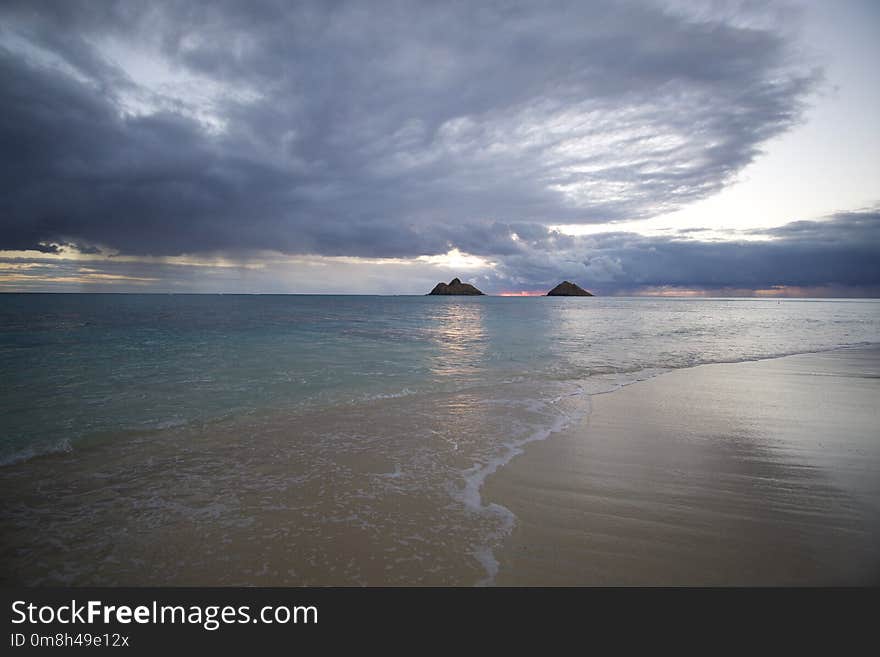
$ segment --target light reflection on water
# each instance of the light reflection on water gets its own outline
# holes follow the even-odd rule
[[[434,333],[434,342],[436,346],[436,353],[432,356],[430,368],[432,374],[439,377],[448,377],[463,379],[473,375],[485,359],[487,335],[483,320],[484,306],[479,303],[456,303],[452,302],[438,307],[431,317],[436,326]]]

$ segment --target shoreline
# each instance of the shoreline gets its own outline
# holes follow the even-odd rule
[[[631,375],[636,377],[632,380],[617,384],[611,389],[592,392],[582,391],[565,397],[574,396],[588,398],[610,394],[636,384],[669,374],[709,366],[761,362],[796,356],[815,355],[857,349],[880,349],[880,343],[863,342],[849,345],[841,345],[810,351],[783,352],[769,355],[711,361],[673,368],[651,367],[610,374]],[[94,446],[100,438],[89,436],[84,439],[61,438],[53,445],[43,445],[38,448],[24,447],[11,454],[0,456],[0,470],[46,459],[62,458],[66,455],[76,452],[84,446]],[[206,424],[226,421],[230,415],[224,413],[214,417],[168,423],[162,422],[159,426],[128,428],[122,431],[122,435],[137,436],[156,433],[171,428],[193,424]],[[401,391],[354,397],[340,404],[345,406],[367,402],[433,394],[425,391],[410,390],[405,386]],[[547,435],[541,438],[530,438],[518,441],[511,448],[515,451],[532,442],[545,440],[559,431],[552,427],[536,432]],[[495,464],[493,470],[505,466],[513,456],[506,454],[500,458],[501,465]],[[119,438],[116,435],[104,437],[109,443]],[[643,379],[638,375],[649,372]],[[502,381],[506,385],[512,381]],[[459,390],[469,390],[467,386]],[[274,406],[268,410],[277,410]],[[305,408],[306,412],[314,409]],[[477,508],[469,503],[470,507]]]
[[[880,349],[880,343],[866,342],[847,345],[840,345],[812,351],[798,351],[727,360],[712,361],[665,369],[651,367],[619,373],[621,374],[638,375],[645,372],[652,372],[648,376],[617,384],[612,389],[589,392],[583,391],[566,397],[575,396],[589,398],[615,393],[625,388],[669,374],[710,366],[743,364],[777,360],[794,356],[809,356],[849,350]],[[72,440],[66,437],[59,439],[56,444],[41,447],[36,450],[30,447],[19,448],[16,452],[0,457],[0,470],[46,459],[52,459],[76,452],[83,444],[94,445],[98,439],[90,435],[85,440]],[[157,426],[125,429],[122,433],[134,436],[156,433],[166,429],[191,424],[205,424],[225,421],[229,416],[225,413],[211,418],[177,422],[170,424],[161,423]],[[400,392],[382,393],[351,398],[344,405],[430,394],[430,392],[414,391],[405,387]],[[519,441],[511,448],[515,451],[532,442],[545,440],[559,431],[553,427],[536,432],[547,436]],[[499,458],[503,463],[494,465],[493,470],[503,468],[513,457],[507,454]],[[107,441],[116,440],[116,436],[106,437]],[[94,294],[90,293],[69,293],[74,294]],[[105,293],[110,294],[129,294],[125,293]],[[64,293],[45,293],[50,294],[68,294]]]
[[[587,398],[593,409],[582,419],[543,440],[529,442],[503,467],[488,476],[481,491],[484,506],[501,505],[516,517],[514,529],[494,551],[499,564],[497,585],[644,584],[849,584],[880,583],[880,492],[880,462],[880,447],[870,439],[880,421],[872,402],[880,391],[880,346],[870,345],[677,369]],[[842,541],[825,536],[833,530],[851,537]],[[767,558],[767,550],[786,553],[786,558]],[[824,419],[816,414],[815,404],[823,405]],[[852,482],[853,468],[866,470]],[[835,405],[822,404],[829,397],[841,402]]]
[[[248,417],[228,424],[184,425],[118,442],[93,442],[82,450],[46,455],[0,469],[0,482],[10,501],[1,546],[9,565],[0,579],[32,583],[117,584],[383,585],[473,585],[607,583],[717,583],[712,578],[691,580],[686,572],[673,579],[629,578],[603,566],[603,577],[587,577],[582,554],[566,552],[584,545],[583,519],[598,497],[582,481],[590,466],[577,451],[595,428],[595,413],[623,396],[610,418],[626,418],[645,405],[632,392],[652,388],[686,390],[683,382],[728,370],[744,372],[739,387],[767,377],[753,373],[795,358],[815,362],[867,354],[875,361],[872,395],[880,390],[880,344],[694,366],[660,372],[647,368],[631,374],[648,378],[624,381],[605,392],[602,374],[591,385],[560,385],[555,394],[538,401],[529,395],[487,399],[477,389],[405,399],[387,398],[339,408],[333,416],[316,409],[304,416],[261,417],[257,442]],[[646,465],[664,465],[662,456],[646,463],[626,440],[643,439],[644,425],[622,439],[616,458],[622,480],[638,478]],[[644,531],[616,538],[638,542],[649,555],[677,537],[663,517],[653,523],[663,537],[658,547]],[[430,443],[420,444],[429,467],[414,461],[412,435],[421,427],[419,418],[432,418]],[[567,553],[562,573],[516,554],[524,549],[530,554]],[[719,399],[732,405],[721,428],[734,427],[743,412],[736,405],[744,392],[735,386]],[[646,514],[659,501],[632,486],[630,506]],[[851,508],[845,507],[846,522],[831,523],[837,530],[860,533]],[[537,538],[526,537],[523,530],[549,519],[552,530]],[[748,457],[766,470],[785,458],[766,458],[765,451]],[[479,452],[490,436],[503,437],[503,450]],[[621,491],[610,489],[598,496],[606,511]],[[658,427],[680,420],[679,413],[656,416]],[[859,372],[851,367],[836,373],[841,380],[856,380]],[[834,374],[834,368],[813,364],[810,374]],[[218,549],[202,555],[199,548],[207,536]],[[704,538],[713,518],[703,518],[696,533]],[[742,490],[727,486],[732,503],[742,499]],[[100,531],[83,533],[84,524],[72,518],[85,519]],[[159,576],[149,565],[162,564],[168,573]],[[676,506],[688,506],[687,495],[678,495]],[[871,428],[880,425],[876,412],[869,419]],[[706,447],[701,451],[718,461],[719,455]],[[691,497],[697,500],[708,491],[705,486]],[[708,552],[704,543],[686,549]],[[810,376],[831,385],[833,378]],[[880,486],[880,470],[871,471]],[[458,452],[462,440],[472,442]],[[519,477],[523,468],[532,479]]]

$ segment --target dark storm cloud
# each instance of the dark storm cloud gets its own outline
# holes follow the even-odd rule
[[[396,256],[442,253],[451,248],[518,258],[509,233],[562,250],[572,245],[568,237],[548,235],[542,224],[603,222],[656,215],[716,192],[757,155],[763,143],[797,122],[818,75],[799,64],[798,54],[780,31],[725,19],[697,20],[650,3],[483,3],[57,2],[6,2],[0,12],[0,82],[5,94],[0,116],[0,167],[4,179],[0,211],[0,249],[25,249],[58,242],[155,255],[260,249],[329,255]],[[184,77],[170,87],[150,66]]]
[[[732,287],[743,290],[767,289],[775,286],[868,288],[880,291],[880,210],[842,213],[821,221],[800,221],[764,231],[752,231],[752,237],[769,238],[764,240],[718,241],[644,236],[631,233],[607,233],[578,237],[558,236],[547,230],[545,237],[522,245],[517,253],[505,256],[494,272],[485,276],[483,280],[497,289],[540,289],[549,287],[562,279],[576,280],[604,294],[660,287],[715,290]]]

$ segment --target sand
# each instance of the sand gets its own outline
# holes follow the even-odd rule
[[[592,398],[593,409],[585,422],[525,448],[525,452],[485,482],[483,500],[505,505],[517,515],[517,525],[496,555],[500,563],[497,585],[862,585],[880,582],[880,348],[861,348],[744,363],[709,365],[676,371]]]

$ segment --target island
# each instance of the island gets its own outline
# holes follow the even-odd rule
[[[428,295],[482,295],[485,294],[472,285],[467,283],[462,283],[459,278],[455,278],[448,284],[440,281]]]
[[[563,281],[547,293],[546,296],[594,296],[593,294],[577,285],[568,281]]]

